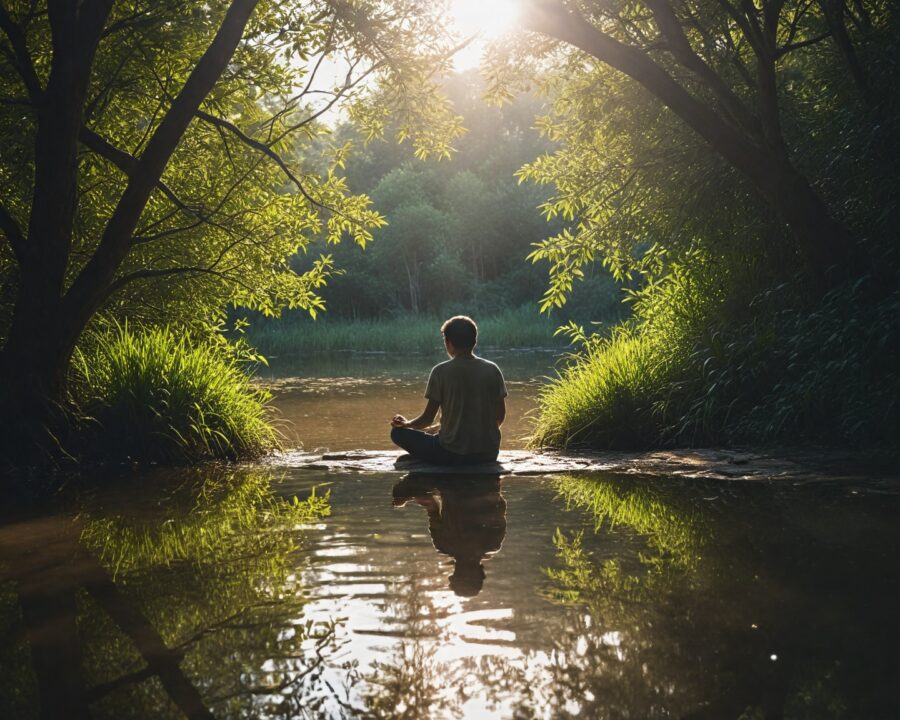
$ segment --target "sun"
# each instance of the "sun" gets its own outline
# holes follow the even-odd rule
[[[511,31],[515,26],[519,18],[520,8],[520,0],[450,0],[450,14],[459,32],[465,36],[476,34],[485,39],[492,39]]]
[[[520,16],[520,0],[449,0],[449,15],[457,34],[465,39],[474,37],[474,41],[457,53],[454,58],[454,66],[460,71],[469,69],[478,65],[486,43],[516,29]]]

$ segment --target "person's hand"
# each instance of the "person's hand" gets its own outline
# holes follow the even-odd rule
[[[391,420],[391,425],[394,427],[408,427],[408,420],[403,416],[397,413]]]

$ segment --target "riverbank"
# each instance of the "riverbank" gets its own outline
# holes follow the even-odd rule
[[[874,457],[868,453],[805,448],[784,448],[765,450],[706,448],[627,453],[623,452],[597,453],[567,453],[548,451],[502,450],[496,463],[454,467],[439,467],[420,462],[399,451],[362,450],[325,453],[312,453],[300,451],[274,453],[265,462],[274,467],[319,471],[445,475],[538,476],[587,472],[614,475],[730,481],[778,481],[792,484],[821,481],[848,483],[864,482],[868,485],[875,481],[900,489],[900,474],[897,470],[896,458],[885,456]]]
[[[247,331],[247,337],[254,346],[265,355],[332,352],[341,351],[427,353],[441,349],[440,327],[446,317],[418,315],[409,315],[390,318],[350,320],[324,317],[314,321],[308,318],[288,317],[281,319],[256,319]],[[563,349],[569,344],[566,338],[556,335],[557,321],[539,313],[536,307],[527,306],[489,317],[475,317],[479,330],[479,347],[484,348],[497,348],[546,347]]]

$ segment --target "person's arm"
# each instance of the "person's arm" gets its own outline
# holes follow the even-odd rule
[[[433,399],[429,399],[424,411],[417,417],[410,420],[399,414],[394,416],[391,421],[392,427],[404,427],[414,429],[425,429],[432,425],[440,407],[440,402]]]
[[[499,385],[498,391],[497,414],[497,423],[498,427],[502,426],[506,416],[506,405],[505,398],[507,397],[508,393],[503,375],[499,368],[497,368],[497,378]]]

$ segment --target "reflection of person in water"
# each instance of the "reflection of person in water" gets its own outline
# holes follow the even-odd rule
[[[450,587],[458,596],[473,597],[481,591],[485,575],[482,560],[500,550],[506,531],[506,502],[502,495],[499,476],[493,475],[408,475],[393,488],[394,507],[402,507],[412,500],[426,509],[429,517],[429,529],[435,549],[454,558],[454,571],[449,580]]]

